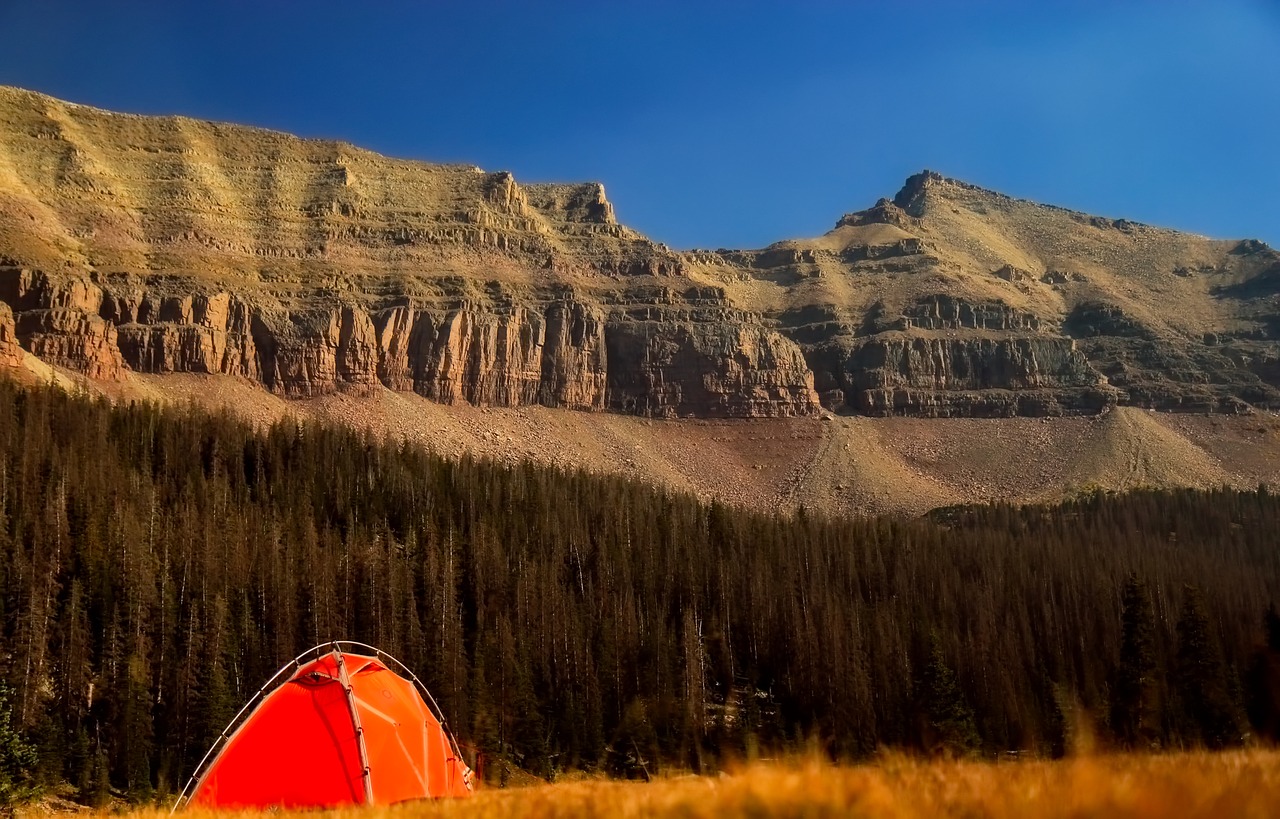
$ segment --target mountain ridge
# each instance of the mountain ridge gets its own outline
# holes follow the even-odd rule
[[[908,177],[903,186],[889,201],[904,210],[910,211],[912,202],[917,195],[923,194],[931,183],[950,185],[1002,200],[1022,205],[1028,205],[1088,219],[1108,220],[1114,223],[1173,234],[1180,234],[1199,239],[1214,240],[1210,235],[1156,225],[1122,217],[1112,218],[1029,198],[1014,196],[927,168]],[[1254,239],[1246,241],[1259,241]]]
[[[13,330],[0,333],[46,363],[110,381],[127,372],[191,372],[240,376],[290,398],[386,387],[449,403],[520,407],[532,404],[656,417],[784,417],[836,413],[946,417],[1089,415],[1117,406],[1232,414],[1280,408],[1280,309],[1267,283],[1280,272],[1280,255],[1257,240],[1217,240],[1022,200],[927,170],[909,177],[895,197],[841,217],[823,237],[779,241],[760,250],[674,251],[618,223],[601,183],[519,183],[511,173],[390,158],[343,143],[188,118],[121,115],[20,90],[0,89],[0,297],[13,311]]]

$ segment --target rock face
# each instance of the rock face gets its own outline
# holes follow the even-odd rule
[[[466,302],[450,307],[397,304],[370,311],[357,304],[311,305],[306,311],[289,311],[277,304],[256,303],[225,293],[162,297],[145,291],[77,283],[75,293],[90,293],[102,316],[91,314],[84,303],[68,307],[42,274],[0,269],[0,281],[19,282],[17,302],[22,308],[18,340],[49,361],[101,379],[118,378],[126,368],[147,373],[190,372],[242,376],[286,397],[302,398],[338,391],[362,392],[379,386],[413,392],[440,402],[500,406],[541,405],[581,410],[612,410],[658,416],[745,417],[812,414],[817,406],[811,374],[797,345],[741,313],[700,318],[664,308],[634,308],[641,318],[619,311],[611,317],[598,306],[571,298],[514,306],[501,300]]]
[[[14,334],[22,347],[48,363],[77,370],[95,379],[111,380],[119,377],[124,370],[116,327],[99,316],[103,293],[94,283],[72,276],[52,278],[42,273],[28,269],[0,268],[0,296],[16,313]]]
[[[444,403],[465,402],[484,405],[515,406],[536,404],[582,410],[604,410],[607,369],[603,320],[598,312],[577,302],[550,304],[541,311],[520,307],[502,313],[473,304],[444,314],[395,306],[381,312],[367,328],[374,345],[373,368],[369,373],[390,389],[409,390]]]
[[[12,311],[8,304],[0,303],[0,367],[16,367],[21,365],[23,361],[22,349],[17,339]]]
[[[882,334],[854,349],[844,365],[841,388],[855,410],[869,415],[980,416],[1055,415],[1097,411],[1116,402],[1115,396],[1071,339],[1050,337],[990,338],[927,338]]]
[[[608,387],[608,409],[653,416],[744,417],[811,415],[816,405],[813,378],[799,347],[779,335],[740,319],[693,323],[657,320],[616,322],[607,328],[606,341],[611,366]]]
[[[809,415],[825,409],[878,415],[987,416],[1093,413],[1119,403],[1172,411],[1239,412],[1280,406],[1280,255],[1256,240],[1222,242],[1020,201],[927,172],[909,179],[897,196],[843,217],[822,237],[755,250],[675,253],[620,224],[601,184],[521,184],[509,173],[388,159],[348,145],[187,119],[119,115],[0,87],[0,364],[20,364],[23,351],[99,380],[121,379],[128,371],[241,376],[283,396],[302,398],[333,392],[411,391],[440,402],[503,406],[539,405],[664,417],[759,417]]]

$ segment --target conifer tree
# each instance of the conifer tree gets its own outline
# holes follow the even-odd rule
[[[147,686],[148,670],[144,659],[138,655],[128,658],[124,686],[120,731],[121,779],[135,801],[144,801],[151,797],[153,789],[150,762],[154,742],[150,692]]]
[[[1260,737],[1272,741],[1280,739],[1280,614],[1272,602],[1263,615],[1264,643],[1255,650],[1247,672],[1245,682],[1247,711],[1250,723]]]
[[[915,693],[916,707],[921,723],[919,738],[924,749],[932,753],[965,754],[976,750],[981,743],[976,727],[973,710],[966,701],[955,674],[947,662],[937,632],[930,634],[926,659],[916,682]]]
[[[81,800],[92,807],[105,807],[111,798],[111,790],[109,776],[110,763],[105,748],[99,747],[94,756],[90,778],[90,785],[87,792],[81,791]]]
[[[1128,747],[1148,742],[1156,728],[1152,723],[1154,713],[1155,669],[1154,616],[1147,586],[1134,573],[1126,579],[1122,595],[1121,636],[1120,653],[1111,703],[1111,728],[1119,743]]]
[[[1188,585],[1184,590],[1184,601],[1177,626],[1178,642],[1175,682],[1181,708],[1182,724],[1189,737],[1211,748],[1219,748],[1240,742],[1241,734],[1238,714],[1230,697],[1227,679],[1217,642],[1212,633],[1201,594],[1197,588]]]
[[[37,761],[36,749],[24,739],[14,724],[10,690],[7,685],[0,684],[0,805],[9,805],[31,795],[32,791],[30,780],[32,771]]]
[[[609,767],[612,773],[631,779],[643,779],[647,781],[658,772],[657,756],[659,741],[645,700],[637,698],[626,706],[612,742],[609,747]]]

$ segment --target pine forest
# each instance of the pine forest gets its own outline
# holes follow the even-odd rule
[[[312,645],[335,639],[367,641],[406,662],[434,694],[473,767],[495,784],[520,770],[545,778],[576,769],[643,778],[665,769],[708,771],[732,761],[814,748],[834,759],[857,759],[888,747],[923,753],[1060,755],[1085,734],[1124,748],[1223,747],[1276,736],[1280,721],[1280,497],[1266,490],[1096,492],[1054,506],[985,506],[939,510],[922,519],[830,519],[801,509],[764,517],[614,477],[437,457],[427,450],[344,428],[286,422],[261,430],[228,414],[104,400],[0,383],[0,791],[66,781],[86,804],[101,804],[113,792],[141,801],[176,792],[233,715],[281,665]]]

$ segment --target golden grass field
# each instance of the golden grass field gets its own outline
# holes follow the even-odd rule
[[[593,780],[484,791],[472,799],[413,804],[384,808],[298,813],[306,817],[411,819],[424,818],[473,819],[568,817],[766,817],[882,817],[898,819],[945,817],[1254,817],[1280,817],[1280,750],[1244,750],[1221,753],[1186,753],[1159,755],[1092,756],[1059,761],[972,762],[922,761],[889,754],[862,766],[837,766],[815,761],[752,764],[725,775],[673,777],[645,783]],[[163,811],[143,811],[132,814],[132,819],[161,819]]]

